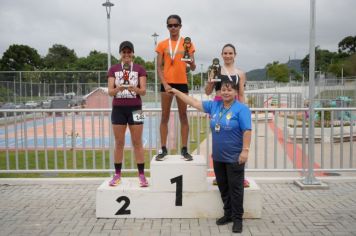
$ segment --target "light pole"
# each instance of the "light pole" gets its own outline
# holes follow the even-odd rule
[[[200,84],[200,89],[201,101],[203,98],[202,94],[203,80],[203,64],[201,64],[201,69]]]
[[[315,25],[316,21],[315,12],[315,0],[310,0],[310,26],[309,51],[310,55],[309,60],[309,110],[308,143],[308,172],[303,181],[303,184],[308,185],[321,185],[320,181],[315,178],[314,171],[314,153],[315,155],[314,148],[314,112],[315,80]]]
[[[102,4],[106,9],[107,17],[107,24],[108,42],[108,53],[107,51],[108,60],[107,58],[108,70],[109,70],[111,66],[111,55],[110,36],[110,19],[111,7],[113,7],[115,5],[109,1],[111,0],[106,0],[106,2]],[[112,129],[109,129],[109,143],[110,147],[109,151],[110,161],[110,167],[113,168],[114,166],[113,160],[114,158],[114,153],[113,149],[114,145],[113,140],[113,133]],[[109,104],[111,104],[112,99],[108,96]],[[100,86],[100,73],[99,75],[99,88]]]
[[[201,74],[200,81],[201,79],[200,84],[200,96],[202,102],[203,99],[203,93],[202,89],[203,85],[203,64],[201,64]],[[201,117],[199,112],[199,121],[198,125],[200,130],[200,134],[203,134],[204,132],[205,131],[201,128],[200,123],[201,125]]]
[[[156,58],[157,58],[155,54],[154,59],[155,75],[155,85],[154,83],[155,91],[155,108],[157,105],[158,96],[157,85],[158,80],[157,75],[157,62]],[[154,45],[156,49],[157,43],[157,38],[159,35],[155,32],[152,36],[154,39]]]
[[[344,79],[343,70],[343,66],[342,64],[341,73],[341,96],[345,95],[343,94],[344,86]]]
[[[110,19],[111,7],[112,7],[115,5],[109,1],[111,0],[106,0],[106,2],[101,5],[106,8],[107,18],[107,25],[108,41],[108,53],[107,51],[108,57],[108,71],[111,66],[111,54],[110,37]]]

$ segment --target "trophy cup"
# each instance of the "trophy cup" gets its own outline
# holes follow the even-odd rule
[[[129,83],[129,79],[130,65],[128,64],[124,64],[123,67],[123,81],[124,79],[122,86],[127,88],[127,86],[128,88],[130,84]]]
[[[184,49],[184,54],[182,58],[181,57],[181,61],[190,62],[193,60],[190,58],[189,51],[192,45],[191,44],[191,39],[190,37],[186,37],[185,36],[183,45]]]
[[[210,80],[213,82],[219,82],[222,80],[218,77],[221,75],[221,67],[219,63],[219,59],[218,58],[214,58],[211,67],[210,65],[210,70],[213,71],[213,78]]]

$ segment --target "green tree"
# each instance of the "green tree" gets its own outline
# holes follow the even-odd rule
[[[344,76],[356,76],[356,53],[354,53],[344,61],[343,66],[342,64],[344,71]]]
[[[293,80],[300,81],[302,81],[302,75],[297,72],[296,70],[292,69],[290,69],[290,74]]]
[[[107,69],[107,53],[97,52],[99,51],[93,50],[95,51],[91,51],[87,57],[84,57],[80,58],[75,62],[74,67],[77,70],[95,70],[106,71]],[[119,62],[118,61],[115,57],[111,56],[111,60],[112,64],[116,64]]]
[[[272,64],[270,63],[266,65],[267,73],[268,77],[272,78],[277,82],[289,82],[289,70],[287,65],[283,64],[279,64],[279,62],[278,61],[274,61]]]
[[[341,77],[342,72],[343,68],[342,63],[332,63],[334,64],[330,64],[328,67],[328,70],[327,71],[338,77]]]
[[[64,70],[73,69],[74,63],[76,62],[77,58],[76,53],[72,50],[63,45],[59,44],[55,44],[50,48],[49,49],[48,53],[45,57],[44,60],[44,64],[46,68],[46,69],[53,70]]]
[[[145,65],[145,69],[148,71],[154,71],[155,70],[155,66],[154,62],[150,61],[146,61],[144,67]]]
[[[135,56],[134,59],[134,63],[138,64],[144,67],[145,66],[145,62],[144,59],[139,56]]]
[[[349,36],[347,37],[346,37],[342,40],[339,42],[338,47],[338,52],[341,53],[345,53],[349,55],[356,53],[356,36]]]
[[[36,49],[30,47],[26,45],[21,45],[13,44],[5,51],[2,57],[0,62],[0,66],[1,70],[12,71],[32,71],[40,69],[42,65],[42,61],[41,58]]]
[[[318,45],[315,50],[315,70],[321,71],[323,72],[327,72],[330,64],[337,63],[345,57],[345,55],[343,54],[339,54],[335,52],[331,52],[327,50],[321,49],[320,49]],[[305,56],[301,63],[301,66],[303,70],[306,74],[305,74],[308,78],[309,70],[309,55]]]

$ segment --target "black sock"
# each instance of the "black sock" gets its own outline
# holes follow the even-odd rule
[[[121,174],[122,163],[114,163],[115,170],[115,174]]]
[[[166,146],[162,146],[161,150],[162,148],[162,152],[166,152],[167,153],[168,152]]]
[[[140,163],[140,165],[138,162],[137,166],[139,174],[144,174],[144,163]]]
[[[187,147],[183,146],[181,150],[182,155],[183,154],[187,153]]]

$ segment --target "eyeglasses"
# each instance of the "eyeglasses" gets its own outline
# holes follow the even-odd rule
[[[167,24],[168,29],[169,28],[173,28],[171,27],[177,28],[181,26],[180,24]]]

